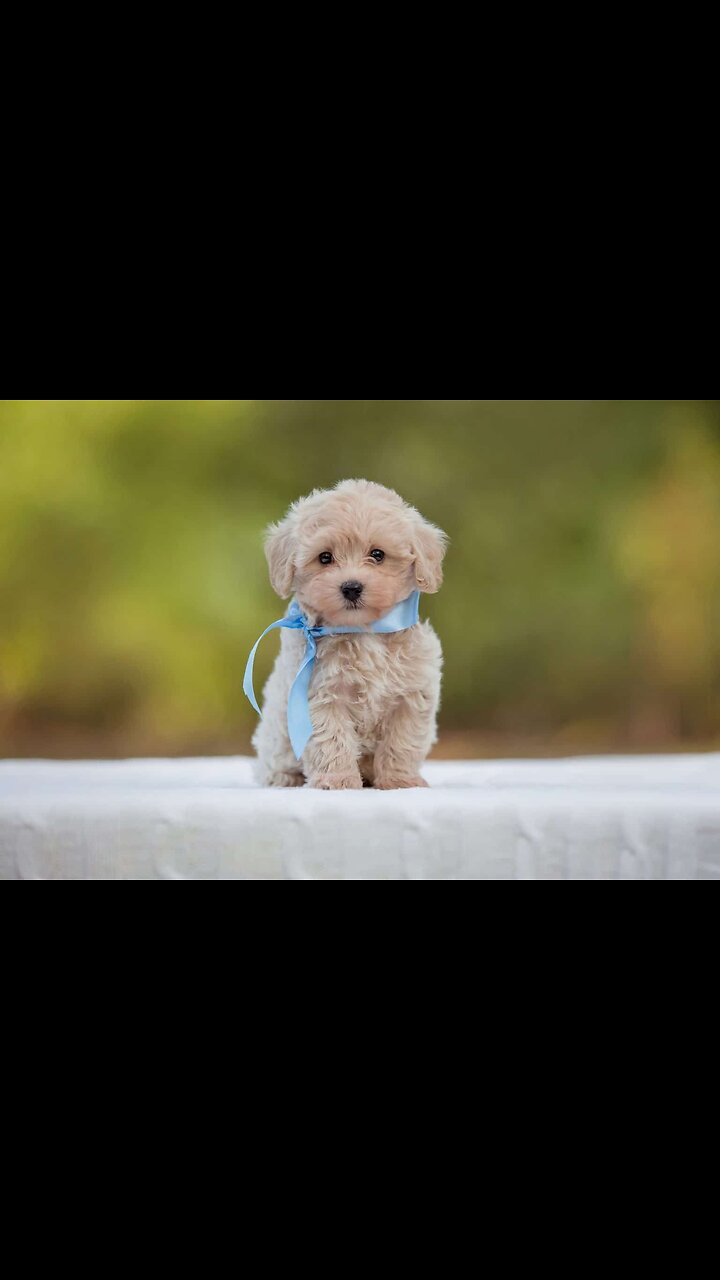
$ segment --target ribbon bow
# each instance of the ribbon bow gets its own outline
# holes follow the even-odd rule
[[[244,676],[243,689],[251,704],[258,714],[262,715],[255,696],[253,684],[253,671],[255,654],[262,639],[272,630],[282,628],[301,630],[306,638],[306,651],[289,693],[287,714],[289,736],[296,758],[300,759],[313,730],[310,714],[308,693],[317,653],[317,640],[323,636],[350,634],[389,634],[404,630],[416,624],[419,618],[419,591],[415,590],[410,596],[396,605],[383,617],[366,627],[340,626],[335,627],[311,626],[296,600],[292,601],[285,617],[271,624],[260,636],[250,652]]]

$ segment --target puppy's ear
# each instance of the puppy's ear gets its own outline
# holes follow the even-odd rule
[[[429,593],[438,592],[443,580],[442,563],[449,539],[445,533],[436,526],[418,517],[414,527],[412,548],[415,559],[414,569],[417,585],[421,591]]]
[[[280,597],[287,598],[291,593],[295,570],[294,555],[295,544],[294,531],[294,517],[290,514],[283,521],[268,527],[265,543],[265,553],[268,561],[270,581],[273,588]]]

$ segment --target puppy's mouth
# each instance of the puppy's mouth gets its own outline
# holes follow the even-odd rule
[[[367,606],[367,603],[361,600],[357,602],[345,602],[336,609],[330,611],[327,621],[332,625],[340,626],[344,624],[363,627],[368,626],[377,616],[377,612]]]
[[[349,624],[360,626],[364,628],[369,626],[381,616],[381,612],[366,601],[361,600],[357,602],[348,602],[337,616],[338,626],[344,618]]]

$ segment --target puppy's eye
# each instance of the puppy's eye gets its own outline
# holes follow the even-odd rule
[[[327,552],[324,552],[319,555],[319,562],[323,565],[330,565],[333,561],[333,557],[331,553]]]
[[[379,549],[375,549],[370,552],[370,557],[375,560],[376,563],[381,564],[385,557],[385,553]]]

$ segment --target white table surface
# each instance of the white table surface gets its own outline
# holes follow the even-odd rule
[[[423,770],[431,788],[391,792],[322,792],[306,789],[272,790],[256,787],[246,758],[162,759],[96,762],[0,761],[0,879],[399,880],[574,879],[720,879],[720,754],[678,756],[581,758],[545,761],[430,762]]]

